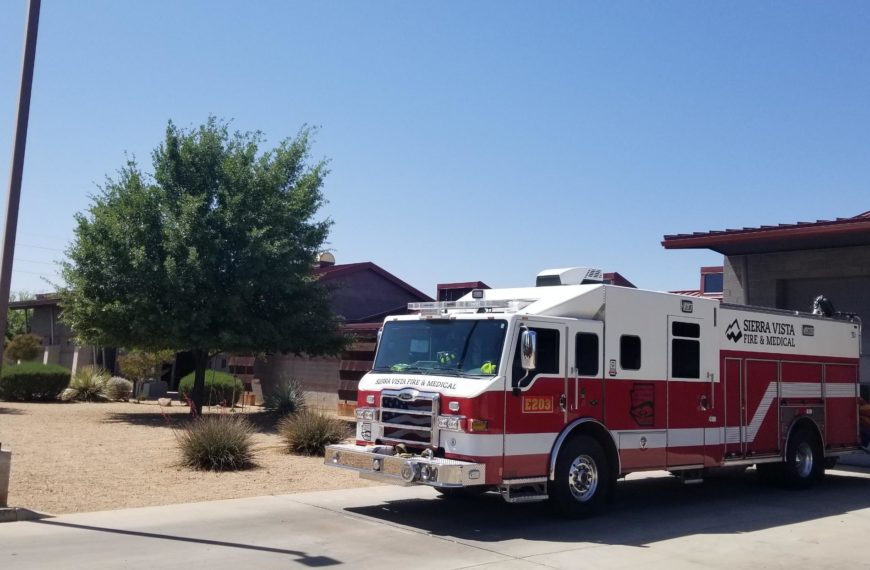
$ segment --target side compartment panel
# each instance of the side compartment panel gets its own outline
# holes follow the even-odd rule
[[[858,423],[857,376],[857,367],[853,365],[827,364],[825,368],[825,394],[826,398],[825,411],[826,418],[825,431],[825,444],[830,448],[852,447],[859,444]]]

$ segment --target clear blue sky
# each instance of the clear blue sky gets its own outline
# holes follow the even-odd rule
[[[295,133],[303,122],[321,126],[314,155],[332,160],[324,191],[330,202],[324,213],[335,221],[329,241],[339,263],[370,260],[431,295],[437,282],[482,280],[494,286],[528,285],[542,268],[581,265],[619,271],[639,286],[659,290],[697,287],[699,266],[722,263],[713,252],[665,251],[659,243],[664,234],[850,216],[870,209],[870,4],[862,2],[308,2],[43,0],[13,289],[51,290],[43,280],[72,238],[73,213],[85,210],[96,185],[123,165],[126,151],[150,168],[150,150],[160,142],[168,118],[183,126],[197,126],[211,114],[230,119],[238,130],[263,130],[272,144]],[[5,197],[20,69],[26,1],[0,1],[0,179]]]

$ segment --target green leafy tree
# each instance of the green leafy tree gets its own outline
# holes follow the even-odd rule
[[[339,318],[331,311],[329,292],[311,276],[314,257],[322,248],[332,221],[314,219],[324,201],[321,189],[327,170],[325,161],[310,161],[311,129],[305,128],[273,149],[260,153],[261,133],[229,133],[227,124],[211,116],[205,125],[186,131],[169,122],[163,142],[152,152],[154,174],[145,174],[134,160],[128,161],[115,179],[109,178],[86,213],[76,215],[75,237],[61,271],[67,286],[62,292],[63,317],[82,342],[99,346],[121,346],[145,350],[190,349],[195,360],[195,379],[192,396],[198,414],[203,403],[205,371],[209,356],[221,352],[277,352],[336,354],[347,344],[339,331]]]
[[[170,349],[164,350],[152,351],[138,350],[134,349],[122,355],[118,358],[118,362],[121,373],[134,381],[137,387],[147,379],[154,378],[159,378],[161,370],[163,364],[171,362],[175,355],[175,351]]]

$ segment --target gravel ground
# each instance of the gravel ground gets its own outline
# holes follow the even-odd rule
[[[348,471],[324,467],[322,459],[289,455],[283,451],[280,438],[274,431],[274,418],[256,408],[236,411],[248,416],[257,427],[255,442],[257,467],[248,471],[223,473],[201,472],[180,467],[176,441],[177,429],[188,420],[187,409],[176,402],[169,408],[162,408],[155,403],[22,403],[0,402],[0,445],[12,453],[9,505],[52,514],[92,511],[222,499],[368,486],[373,484]],[[205,413],[229,413],[223,410],[212,409]]]

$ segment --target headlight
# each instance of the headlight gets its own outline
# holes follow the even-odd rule
[[[438,474],[437,467],[425,464],[420,467],[420,481],[437,481]]]
[[[458,431],[463,431],[462,425],[464,420],[464,416],[439,416],[437,422],[438,428],[443,430]]]
[[[375,408],[357,408],[355,411],[356,419],[359,421],[373,421],[375,417]]]

